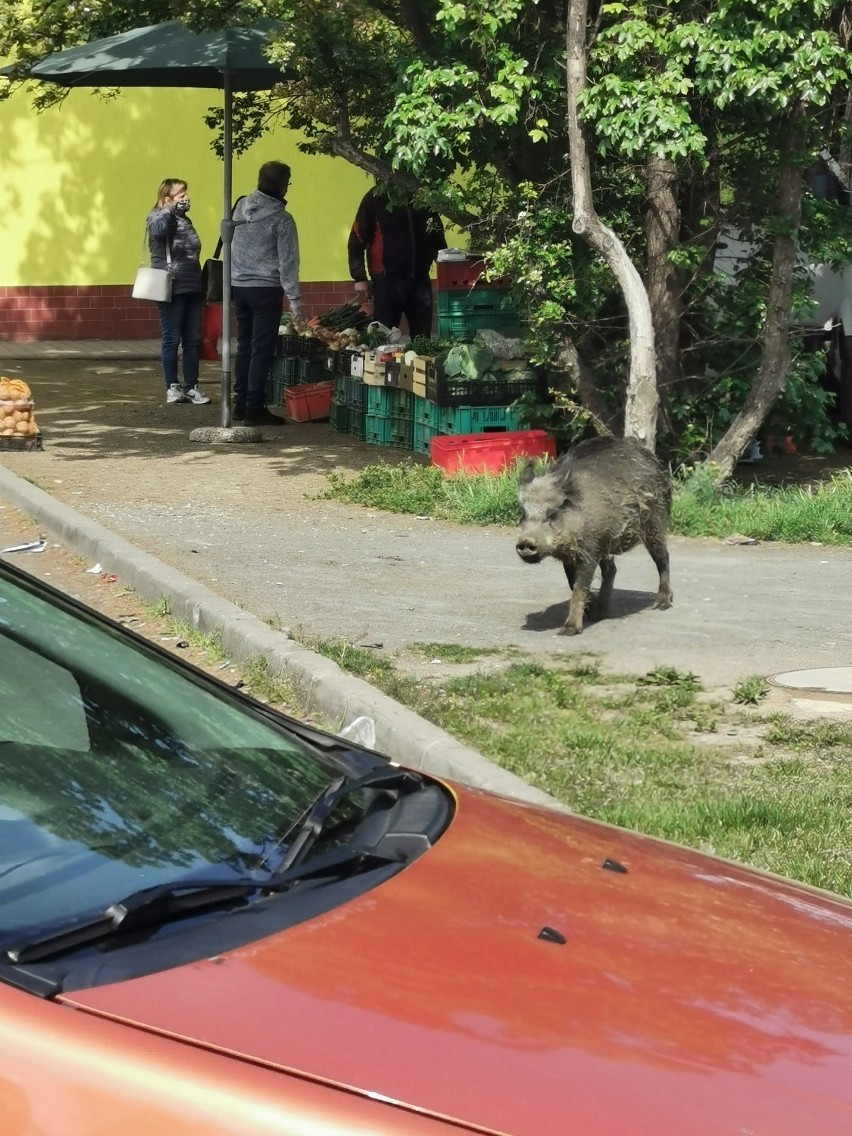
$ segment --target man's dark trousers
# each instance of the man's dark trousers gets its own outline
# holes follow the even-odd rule
[[[262,410],[265,405],[264,392],[276,347],[283,303],[283,289],[279,287],[233,287],[237,324],[237,352],[235,364],[234,413],[251,414]]]
[[[433,310],[433,297],[431,281],[428,277],[419,278],[403,277],[381,274],[372,278],[374,300],[373,309],[374,318],[388,327],[399,327],[402,316],[406,317],[409,336],[430,336],[432,332]]]

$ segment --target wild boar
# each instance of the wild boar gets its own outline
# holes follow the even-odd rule
[[[643,542],[659,571],[659,589],[653,607],[666,610],[672,603],[666,534],[672,494],[670,477],[654,455],[636,440],[599,437],[579,443],[538,477],[533,462],[526,463],[519,480],[521,515],[516,551],[525,563],[537,563],[547,556],[561,560],[571,589],[569,614],[559,634],[581,635],[587,604],[591,619],[607,616],[616,572],[614,557]],[[597,566],[601,568],[601,586],[594,606],[589,604],[589,592]]]

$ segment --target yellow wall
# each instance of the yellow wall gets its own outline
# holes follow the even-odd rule
[[[157,185],[165,176],[187,179],[192,201],[191,217],[203,241],[202,257],[213,253],[223,206],[222,163],[210,148],[211,132],[202,119],[209,106],[221,106],[222,94],[213,90],[129,88],[106,98],[85,90],[70,92],[62,106],[37,114],[25,89],[0,104],[0,123],[2,251],[0,255],[0,286],[131,284],[141,254],[144,219],[155,198]],[[234,161],[234,196],[255,189],[258,165],[273,158],[289,163],[294,173],[287,204],[296,221],[300,240],[302,281],[347,280],[346,241],[358,201],[373,180],[343,160],[303,155],[296,148],[297,135],[277,130]]]

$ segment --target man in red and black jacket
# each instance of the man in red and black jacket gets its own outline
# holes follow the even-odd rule
[[[373,188],[365,195],[359,206],[348,242],[349,269],[357,291],[369,297],[371,288],[374,304],[374,318],[389,327],[399,327],[402,315],[407,318],[409,336],[432,335],[432,289],[429,272],[439,250],[447,247],[442,224],[437,214],[409,205],[390,206],[380,190]]]

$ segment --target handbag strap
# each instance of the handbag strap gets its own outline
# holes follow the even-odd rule
[[[222,239],[220,235],[213,254],[213,259],[219,259],[222,249]],[[246,195],[240,195],[234,203],[231,213],[231,220],[234,221],[234,214],[237,206],[241,201],[245,199]],[[236,224],[246,224],[245,219],[240,221],[234,222]]]
[[[144,229],[142,247],[140,253],[140,264],[144,264],[146,248],[149,241],[149,233],[147,221],[146,221]],[[167,271],[171,271],[172,266],[171,249],[169,236],[167,235],[165,239],[165,244],[167,267]]]

